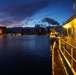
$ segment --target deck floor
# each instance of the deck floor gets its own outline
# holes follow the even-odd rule
[[[54,68],[54,74],[57,75],[64,75],[63,71],[61,67],[60,62],[58,57],[58,53],[57,50],[54,50],[54,54],[55,58],[54,56],[55,60],[54,59],[55,63],[55,68],[54,66],[55,70]]]

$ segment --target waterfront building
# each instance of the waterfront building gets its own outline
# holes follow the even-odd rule
[[[76,36],[76,0],[74,0],[72,8],[73,9],[73,13],[74,15],[70,17],[67,21],[63,23],[63,27],[67,29],[66,30],[67,35],[69,35]]]

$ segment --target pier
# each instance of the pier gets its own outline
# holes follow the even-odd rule
[[[76,67],[76,55],[75,55],[76,54],[76,47],[75,47],[69,43],[65,41],[65,39],[59,38],[59,49],[54,49],[52,53],[52,58],[54,62],[52,62],[54,64],[52,67],[54,67],[54,70],[52,70],[53,71],[53,75],[59,75],[60,72],[60,75],[76,75],[76,68],[75,67]],[[55,67],[57,65],[57,67]],[[55,66],[54,66],[55,65]]]

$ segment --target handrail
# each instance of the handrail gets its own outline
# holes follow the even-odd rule
[[[76,60],[73,56],[73,51],[76,50],[76,47],[75,47],[67,42],[60,38],[59,39],[59,50],[62,55],[66,61],[67,63],[74,75],[76,75],[76,72],[73,66],[74,61],[76,64]],[[71,54],[69,53],[67,49],[63,46],[61,45],[63,41],[64,45],[65,44],[70,46],[71,50]],[[62,52],[65,51],[70,58],[71,60],[71,62],[69,61],[64,52]],[[63,48],[63,51],[62,50]]]
[[[59,39],[61,40],[65,43],[74,48],[75,50],[76,48],[76,47],[72,45],[60,38]]]
[[[76,61],[70,54],[66,49],[62,46],[68,55],[76,62]]]

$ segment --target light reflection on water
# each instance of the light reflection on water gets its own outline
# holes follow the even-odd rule
[[[47,36],[42,36],[30,35],[28,36],[20,36],[6,37],[2,37],[0,40],[0,71],[2,74],[3,75],[11,75],[12,72],[14,74],[12,75],[16,75],[15,74],[16,71],[19,75],[21,72],[21,75],[25,75],[25,74],[28,75],[43,75],[41,74],[45,75],[48,74],[46,75],[50,75],[51,71],[51,62],[50,51],[49,46],[50,48],[48,38]],[[23,72],[24,74],[22,74]]]
[[[0,48],[2,45],[2,40],[3,36],[0,36]]]

